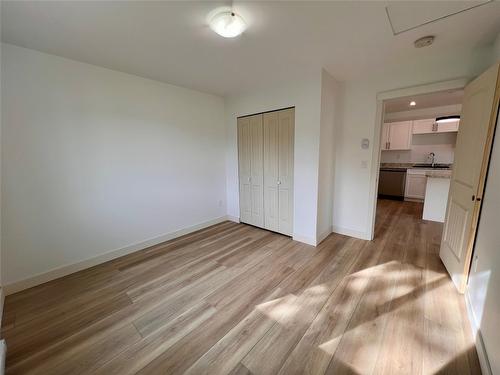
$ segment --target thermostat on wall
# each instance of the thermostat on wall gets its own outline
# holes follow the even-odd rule
[[[361,148],[364,149],[368,149],[369,147],[369,139],[365,138],[363,138],[361,144]]]

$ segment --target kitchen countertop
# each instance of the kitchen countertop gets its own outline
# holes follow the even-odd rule
[[[437,168],[433,169],[429,164],[429,168],[418,166],[420,167],[415,167],[415,165],[423,165],[419,163],[380,163],[380,170],[389,169],[393,170],[398,169],[403,170],[414,169],[424,171],[429,171],[433,173],[433,175],[435,171],[436,177],[440,177],[445,178],[449,177],[447,174],[449,172],[451,177],[452,164],[446,164],[449,168]],[[446,172],[442,176],[438,176],[441,172]]]
[[[384,168],[405,169],[412,168],[414,164],[412,163],[381,163],[380,166],[380,168]]]
[[[451,177],[452,171],[450,170],[428,170],[430,171],[426,171],[425,175],[428,177],[433,178],[446,178],[450,179]]]

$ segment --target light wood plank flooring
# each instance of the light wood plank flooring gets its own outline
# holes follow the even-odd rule
[[[7,297],[2,332],[8,346],[7,367],[8,374],[313,374],[424,374],[447,373],[460,374],[481,373],[467,320],[463,299],[457,294],[438,257],[441,225],[420,220],[422,204],[380,200],[377,213],[376,237],[374,241],[363,241],[332,233],[317,249],[294,241],[286,237],[246,225],[226,222],[104,264]]]

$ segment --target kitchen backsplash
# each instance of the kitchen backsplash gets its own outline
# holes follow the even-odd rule
[[[435,161],[438,163],[452,164],[454,159],[454,155],[457,133],[442,133],[440,134],[431,134],[413,135],[412,140],[411,150],[405,151],[382,151],[381,156],[381,163],[423,163],[427,162],[428,153],[435,152]]]

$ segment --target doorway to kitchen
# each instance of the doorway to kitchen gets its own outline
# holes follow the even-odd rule
[[[384,101],[383,112],[383,121],[380,140],[380,155],[377,199],[405,201],[416,203],[413,205],[420,219],[443,223],[444,222],[457,136],[460,126],[460,118],[462,102],[464,92],[462,88],[458,88],[430,93],[395,98]]]
[[[408,89],[404,89],[378,95],[377,117],[380,122],[376,127],[380,131],[374,163],[377,170],[376,177],[372,177],[373,209],[371,218],[375,224],[378,191],[384,193],[378,169],[390,168],[400,171],[406,169],[403,200],[411,201],[416,200],[421,206],[423,224],[430,222],[444,222],[444,229],[441,225],[442,236],[439,245],[439,256],[458,290],[463,293],[466,289],[479,220],[495,131],[500,103],[500,63],[496,63],[469,83],[460,85],[460,80],[452,81]],[[397,103],[397,99],[406,100],[408,107],[417,107],[417,100],[425,102],[426,98],[439,96],[441,94],[461,97],[460,114],[435,112],[436,116],[425,119],[412,116],[404,119],[393,114],[399,112],[410,112],[413,110],[392,112],[391,105]],[[452,142],[446,142],[447,152],[453,157],[445,162],[436,159],[437,153],[427,147],[443,146],[442,142],[426,141],[422,143],[414,138],[424,135],[441,136],[447,133],[455,133],[456,148]],[[426,163],[414,158],[415,146],[426,146]],[[383,155],[390,152],[411,152],[403,162],[401,153],[387,157]],[[416,157],[423,157],[422,153],[416,152]],[[391,149],[390,141],[397,146]],[[442,88],[435,91],[429,88]],[[415,185],[413,180],[420,181]]]

